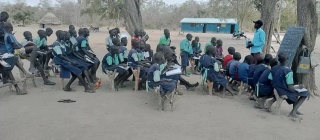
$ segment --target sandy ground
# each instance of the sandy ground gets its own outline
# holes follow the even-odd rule
[[[304,114],[302,123],[294,122],[287,117],[292,107],[284,102],[282,105],[281,116],[276,116],[263,110],[258,110],[253,107],[254,102],[248,100],[247,95],[230,97],[223,99],[217,96],[208,96],[201,86],[193,92],[186,91],[182,86],[178,87],[184,92],[184,95],[178,97],[174,112],[168,111],[157,111],[156,96],[153,92],[147,93],[143,91],[136,92],[132,91],[133,83],[127,83],[128,87],[117,92],[112,92],[107,82],[108,78],[99,69],[98,74],[103,80],[102,87],[98,89],[96,93],[92,94],[84,93],[84,89],[75,83],[73,87],[78,91],[73,93],[67,93],[60,90],[59,82],[59,78],[55,77],[49,78],[58,83],[56,86],[43,86],[43,81],[39,78],[36,79],[38,87],[34,88],[30,82],[28,82],[28,88],[29,94],[24,96],[18,96],[11,92],[6,88],[0,89],[0,140],[100,140],[104,139],[117,140],[197,140],[207,140],[211,139],[222,140],[298,140],[302,139],[311,140],[318,140],[320,136],[320,125],[319,100],[313,98],[305,103],[300,109]],[[231,35],[219,34],[194,34],[194,36],[199,36],[203,45],[213,36],[223,40],[225,53],[228,46],[234,46],[236,50],[242,53],[244,58],[249,52],[244,46],[244,39],[238,40],[232,40]],[[99,58],[102,58],[105,53],[105,39],[107,32],[103,31],[96,33],[92,33],[90,37],[90,42]],[[148,30],[150,37],[149,42],[154,50],[163,31]],[[22,41],[22,32],[29,29],[36,36],[37,27],[15,27],[16,37]],[[178,36],[178,32],[171,32],[172,44],[178,46],[180,42],[186,34]],[[76,100],[76,103],[66,104],[56,102],[61,99],[69,99]],[[200,76],[192,76],[187,78],[191,83],[200,82]],[[52,43],[56,38],[54,34],[48,41]],[[26,69],[29,62],[26,62]],[[252,33],[247,35],[252,37]],[[277,44],[274,49],[278,49]],[[316,51],[319,52],[318,45]]]

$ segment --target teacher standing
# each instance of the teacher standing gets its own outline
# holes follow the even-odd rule
[[[261,27],[263,26],[263,22],[260,20],[256,20],[258,21],[254,21],[254,27],[256,31],[255,32],[252,42],[247,43],[247,47],[250,48],[251,54],[254,58],[254,62],[256,63],[258,58],[261,56],[265,43],[266,34]]]

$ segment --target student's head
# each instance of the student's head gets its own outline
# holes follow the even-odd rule
[[[191,34],[187,34],[186,37],[188,41],[191,41],[193,36]]]
[[[69,25],[69,30],[75,30],[75,29],[74,25]]]
[[[115,46],[120,46],[121,44],[120,43],[120,39],[118,38],[114,38],[113,37],[112,42]]]
[[[140,34],[141,36],[145,36],[146,34],[147,33],[143,30],[140,30]]]
[[[25,39],[29,41],[30,40],[32,40],[32,33],[29,31],[25,31],[23,34],[23,35],[25,38]]]
[[[12,32],[13,31],[13,27],[11,23],[9,22],[5,22],[4,24],[4,28],[6,32]]]
[[[195,40],[193,40],[191,44],[192,46],[192,48],[196,48],[198,46],[198,42]]]
[[[166,62],[172,62],[174,54],[174,53],[172,49],[168,47],[164,47],[162,51],[166,60],[168,61]]]
[[[164,53],[158,52],[156,53],[155,53],[153,57],[155,61],[155,63],[160,64],[161,64],[165,63],[165,59],[163,54]]]
[[[228,53],[231,55],[233,55],[235,52],[235,48],[233,47],[229,47],[228,49]]]
[[[111,36],[115,36],[117,33],[118,32],[114,29],[110,29],[112,30],[109,30],[109,35]]]
[[[206,51],[206,55],[208,55],[214,57],[215,57],[216,51],[215,47],[213,45],[209,45],[208,47],[207,45]]]
[[[214,37],[212,37],[210,42],[215,46],[216,45],[217,39]]]
[[[270,64],[271,68],[278,65],[278,60],[275,58],[274,58],[270,60]]]
[[[254,60],[253,56],[251,55],[247,55],[244,60],[244,62],[245,62],[250,65],[253,64]]]
[[[53,33],[53,30],[50,28],[46,28],[46,36],[50,37]]]
[[[257,60],[257,61],[256,65],[263,64],[264,63],[264,59],[261,55]]]
[[[223,45],[223,41],[220,39],[218,39],[217,42],[217,47],[222,47]]]
[[[46,32],[43,30],[38,30],[37,35],[38,33],[38,35],[41,39],[46,37]],[[57,32],[56,31],[56,33],[57,33]]]
[[[272,58],[273,60],[273,56],[270,54],[266,54],[264,58],[264,64],[269,65],[270,65],[270,62]]]
[[[78,31],[78,35],[80,36],[84,36],[84,29],[82,28],[81,27]]]
[[[151,48],[150,44],[146,44],[144,50],[146,51],[150,51],[151,49]]]
[[[286,53],[282,52],[281,51],[278,55],[278,61],[281,62],[279,63],[283,65],[286,64],[287,60],[288,60],[287,55]]]
[[[198,44],[200,40],[198,36],[196,36],[195,39],[197,42]]]
[[[132,45],[134,49],[139,49],[140,41],[136,39],[132,39]]]
[[[8,18],[9,18],[9,14],[6,12],[4,11],[0,13],[0,22],[7,22]]]
[[[127,46],[128,41],[127,38],[128,37],[122,37],[121,40],[121,45],[123,46]]]
[[[66,31],[64,31],[65,39],[64,37],[65,41],[68,41],[70,38],[70,33]]]
[[[120,29],[117,27],[115,28],[116,34],[120,34]]]
[[[257,29],[261,28],[263,26],[263,22],[260,20],[256,20],[258,21],[254,21],[254,28]]]
[[[142,41],[139,41],[139,49],[141,50],[145,50],[145,48],[146,44]]]
[[[163,50],[164,46],[160,44],[158,44],[156,50],[156,52],[163,52]]]
[[[170,38],[170,31],[167,29],[165,29],[164,32],[164,34],[166,38]]]
[[[241,54],[239,52],[235,52],[233,56],[233,59],[237,61],[241,60]]]
[[[64,33],[65,32],[61,30],[57,30],[56,33],[57,38],[59,41],[64,40],[65,36]]]
[[[69,30],[70,36],[75,37],[77,37],[77,33],[76,30]]]
[[[139,29],[135,29],[134,33],[136,37],[137,36],[140,36],[140,30]]]
[[[88,37],[90,34],[90,32],[88,28],[84,28],[83,31],[84,29],[84,37]]]
[[[119,48],[118,46],[111,46],[111,50],[110,48],[112,54],[119,54],[120,53]]]

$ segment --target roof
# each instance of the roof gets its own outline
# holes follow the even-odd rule
[[[228,23],[237,24],[237,22],[238,24],[237,19],[235,19],[229,18],[230,19],[222,18],[184,18],[179,22],[182,23]]]
[[[52,12],[48,12],[46,15],[41,18],[38,22],[40,24],[47,24],[60,25],[62,23]]]

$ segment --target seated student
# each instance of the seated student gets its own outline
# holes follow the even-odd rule
[[[138,40],[133,39],[132,42],[132,44],[133,48],[129,51],[128,58],[128,65],[134,69],[137,69],[138,66],[140,66],[140,73],[139,78],[143,80],[140,80],[139,83],[139,90],[143,89],[142,84],[144,84],[148,68],[146,68],[150,66],[150,65],[143,63],[143,60],[140,53],[142,52],[138,52],[140,47],[140,41]]]
[[[187,34],[185,39],[183,39],[180,43],[180,49],[181,59],[182,75],[184,75],[188,76],[187,74],[186,67],[189,66],[189,60],[193,54],[193,52],[191,44],[188,42],[192,40],[192,36],[191,34]]]
[[[288,104],[293,104],[293,108],[289,115],[291,117],[296,118],[300,118],[297,116],[302,114],[298,111],[298,110],[303,103],[307,98],[310,94],[307,92],[297,92],[293,86],[294,83],[293,78],[293,73],[291,69],[287,67],[286,68],[287,58],[287,54],[282,52],[281,51],[278,55],[278,60],[281,64],[277,66],[274,66],[271,70],[271,72],[268,78],[273,81],[272,82],[272,86],[276,89],[279,96],[287,96],[287,100],[286,100]]]
[[[128,59],[128,53],[127,46],[128,40],[127,42],[127,37],[122,37],[121,40],[121,44],[119,49],[120,53],[119,55],[120,63],[127,63]]]
[[[109,29],[109,35],[106,39],[106,47],[109,52],[109,48],[115,44],[112,43],[112,39],[115,38],[117,38],[117,31],[115,29],[111,29],[110,31]]]
[[[119,52],[120,54],[119,47],[117,46],[111,46],[110,48],[110,52],[105,55],[102,61],[102,69],[105,74],[106,72],[106,70],[112,71],[116,70],[116,71],[118,74],[116,78],[114,79],[115,81],[115,89],[118,90],[119,84],[126,80],[127,74],[127,70],[123,68],[122,68],[119,66],[126,67],[128,66],[125,64],[120,64],[119,59]],[[120,40],[117,38],[115,38],[112,40],[116,39]]]
[[[239,79],[238,80],[237,70],[240,63],[239,61],[241,60],[241,54],[239,52],[235,52],[233,56],[233,59],[230,61],[229,62],[226,67],[226,75],[231,77],[234,80],[238,81]]]
[[[203,50],[202,49],[199,37],[197,35],[195,38],[195,41],[197,41],[197,46],[199,50]]]
[[[100,64],[100,61],[92,50],[89,44],[88,38],[90,34],[90,33],[89,29],[85,28],[82,29],[79,29],[79,33],[78,31],[79,37],[77,37],[77,38],[79,53],[82,56],[84,56],[91,60],[93,62],[94,62],[93,66],[91,67],[90,72],[91,76],[93,76],[94,82],[95,84],[97,81],[101,81],[97,78],[96,73],[96,72]]]
[[[139,31],[141,32],[141,41],[146,45],[147,44],[146,41],[148,41],[149,37],[149,35],[143,30]]]
[[[215,56],[216,51],[214,46],[208,46],[206,52],[207,53],[200,58],[200,62],[202,70],[202,74],[204,75],[206,79],[212,82],[214,82],[222,86],[224,89],[225,90],[229,91],[232,95],[236,95],[228,85],[228,81],[227,80],[222,73],[221,74],[216,61]],[[225,91],[224,90],[222,94],[224,98],[225,92]]]
[[[53,51],[54,56],[54,60],[55,64],[60,65],[61,68],[60,75],[61,78],[69,78],[70,76],[70,72],[72,75],[72,77],[65,87],[62,89],[65,91],[75,91],[70,87],[73,82],[74,82],[77,77],[79,80],[85,88],[85,92],[94,93],[95,91],[91,88],[93,87],[89,87],[87,83],[86,85],[85,82],[81,75],[82,73],[80,68],[76,67],[78,64],[78,63],[69,59],[67,56],[66,51],[66,49],[63,41],[65,37],[65,32],[61,30],[57,30],[59,31],[56,31],[57,41],[54,42],[52,46],[54,46]]]
[[[152,49],[151,48],[150,44],[146,44],[144,50],[145,61],[146,60],[147,60],[151,62],[153,61],[153,56],[154,54]]]
[[[165,59],[163,53],[159,52],[154,55],[155,63],[152,65],[150,67],[148,71],[147,78],[147,91],[149,90],[149,86],[151,88],[156,88],[154,87],[160,86],[160,94],[163,96],[167,94],[167,93],[171,93],[175,89],[177,85],[177,81],[170,79],[166,79],[162,78],[161,80],[161,73],[160,66],[165,63],[166,60]]]
[[[142,41],[140,41],[139,44],[139,48],[137,49],[138,55],[138,57],[140,61],[140,63],[147,64],[146,66],[149,67],[151,62],[150,60],[149,62],[149,60],[145,58],[145,52],[144,52],[146,49],[146,44]]]
[[[41,61],[42,67],[46,70],[49,68],[45,66],[49,66],[47,64],[47,60],[50,60],[50,55],[49,48],[47,44],[46,36],[46,32],[43,30],[38,30],[38,36],[34,38],[33,37],[33,42],[35,43],[37,47],[39,52],[42,52],[42,56]]]
[[[212,40],[207,43],[206,44],[204,49],[204,53],[206,53],[206,49],[207,47],[212,45],[212,46],[216,47],[216,45],[217,39],[214,37],[213,37],[210,39]]]
[[[219,39],[217,40],[216,53],[216,58],[223,58],[224,57],[223,54],[223,41]]]
[[[251,55],[247,55],[244,60],[243,63],[239,64],[238,69],[238,76],[240,81],[244,83],[248,83],[248,79],[249,67],[253,62],[253,56]]]
[[[233,56],[235,52],[235,48],[234,47],[230,47],[229,46],[228,51],[229,54],[224,57],[223,62],[223,67],[225,68],[229,62],[230,61],[233,59]]]
[[[256,66],[253,76],[253,85],[256,87],[257,84],[261,75],[263,72],[264,71],[268,69],[269,69],[269,67],[271,59],[273,59],[273,56],[270,54],[266,54],[264,58],[263,59],[263,63],[260,64]]]
[[[271,81],[268,77],[273,67],[278,65],[278,60],[275,58],[274,58],[270,60],[270,65],[271,69],[265,69],[260,76],[258,80],[258,82],[256,86],[257,88],[256,87],[255,97],[259,98],[257,100],[256,98],[258,105],[256,106],[255,107],[263,109],[265,108],[265,103],[267,99],[274,97],[274,88],[272,86]]]
[[[196,57],[200,57],[202,52],[202,51],[198,46],[198,42],[195,40],[192,41],[193,56]],[[199,68],[198,65],[199,67],[199,59],[196,59],[194,60],[195,66],[193,69],[194,69],[194,74],[199,74],[197,72]],[[191,59],[193,59],[192,57]]]
[[[141,41],[141,33],[139,29],[135,29],[134,34],[134,36],[133,36],[131,41],[136,40]],[[133,42],[130,43],[133,44]],[[133,48],[133,47],[134,46],[130,47]]]

